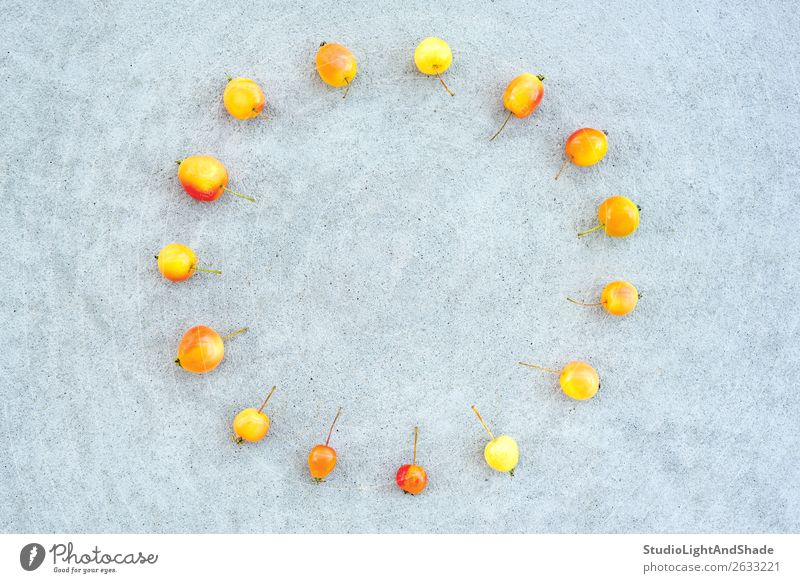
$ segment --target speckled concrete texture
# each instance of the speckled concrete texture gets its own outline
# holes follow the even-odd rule
[[[0,383],[0,528],[5,532],[790,532],[800,531],[800,445],[796,391],[800,358],[798,169],[800,21],[794,2],[523,2],[211,2],[181,3],[5,2],[0,54],[3,210]],[[176,179],[175,160],[197,152],[216,155],[228,166],[232,187],[258,197],[257,205],[228,196],[208,206],[186,197]],[[251,331],[229,342],[225,361],[214,373],[195,377],[172,364],[183,331],[202,322],[224,333],[246,325]],[[594,224],[596,204],[611,194],[627,194],[643,207],[641,229],[627,240],[574,234]],[[505,117],[500,98],[507,81],[525,70],[546,75],[544,102],[529,120],[512,120],[496,142],[487,141]],[[591,402],[572,402],[559,391],[556,377],[516,366],[520,358],[556,368],[575,358],[589,360],[599,371],[603,387]],[[359,59],[359,73],[346,99],[318,79],[312,59],[321,40],[346,43]],[[252,77],[264,86],[271,120],[240,122],[227,116],[220,99],[227,74]],[[593,169],[571,168],[555,183],[567,134],[584,125],[609,131],[609,155]],[[174,285],[160,278],[152,255],[173,240],[195,247],[202,264],[225,271]],[[621,320],[570,304],[564,296],[591,299],[616,277],[632,281],[644,294],[636,313]],[[515,478],[491,472],[481,458],[486,436],[469,407],[475,402],[495,432],[517,437],[522,457]],[[264,443],[236,447],[229,425],[237,410],[258,404],[273,383],[279,387],[268,408],[274,426]],[[428,34],[450,42],[455,60],[445,76],[456,97],[413,69],[413,49]],[[326,484],[316,485],[307,477],[306,454],[325,434],[338,405],[344,411],[333,439],[341,462]],[[404,496],[392,482],[397,466],[410,461],[414,424],[420,425],[419,462],[429,470],[429,488],[418,497]]]

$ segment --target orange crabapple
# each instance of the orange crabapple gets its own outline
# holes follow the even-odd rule
[[[219,198],[224,192],[228,192],[238,197],[243,198],[252,202],[257,202],[253,198],[234,191],[227,188],[228,174],[224,165],[217,159],[211,156],[197,155],[178,161],[178,178],[186,193],[193,198],[202,202],[211,202]]]
[[[328,476],[335,467],[337,463],[337,454],[335,449],[329,446],[330,441],[333,429],[341,413],[341,406],[337,411],[329,430],[328,436],[324,445],[320,444],[315,445],[311,450],[308,456],[308,464],[310,473],[315,482],[320,483]]]
[[[601,294],[600,301],[595,303],[585,303],[568,297],[567,300],[578,305],[589,307],[602,306],[609,314],[617,316],[623,316],[632,312],[635,308],[641,296],[635,286],[628,282],[623,280],[617,280],[611,282],[605,286]]]
[[[265,96],[259,85],[251,79],[239,77],[237,78],[230,78],[223,92],[223,102],[228,113],[233,117],[240,120],[248,119],[256,117],[260,115],[265,105]]]
[[[605,156],[608,149],[608,145],[607,132],[591,128],[581,128],[572,133],[567,139],[565,145],[565,151],[567,158],[563,163],[555,177],[557,181],[561,174],[569,162],[579,166],[591,166],[601,161]]]
[[[568,362],[561,371],[544,367],[539,365],[523,362],[519,362],[520,365],[545,371],[551,373],[560,375],[560,385],[564,393],[570,397],[577,400],[587,400],[593,397],[598,391],[600,384],[599,376],[595,369],[586,362],[578,361]]]
[[[268,433],[270,426],[270,419],[263,411],[276,389],[274,385],[265,399],[259,409],[251,408],[244,409],[235,416],[232,424],[234,437],[234,441],[239,444],[245,441],[252,443],[257,442],[264,438]]]
[[[174,282],[184,281],[190,278],[197,271],[221,275],[221,271],[197,267],[198,260],[196,255],[192,249],[185,245],[177,243],[172,243],[163,247],[155,257],[160,273],[167,279]]]
[[[419,429],[415,427],[413,455],[412,464],[401,465],[396,474],[395,480],[398,486],[405,492],[414,495],[421,493],[425,488],[427,484],[427,475],[423,467],[416,465],[416,454]]]
[[[336,87],[346,87],[343,98],[347,96],[351,84],[357,73],[357,62],[355,57],[351,51],[345,46],[335,43],[330,43],[322,42],[316,54],[316,68],[322,80],[329,85]]]
[[[199,325],[191,328],[185,333],[179,344],[177,356],[175,364],[187,371],[200,374],[212,371],[220,364],[224,357],[224,342],[248,330],[248,328],[243,328],[224,336],[220,336],[216,331],[207,326]]]
[[[490,139],[491,142],[503,131],[512,114],[518,118],[524,118],[530,116],[541,103],[544,93],[544,87],[543,82],[545,77],[541,75],[535,75],[525,72],[512,80],[508,85],[503,96],[503,105],[509,112],[505,120],[499,129]]]
[[[579,237],[593,232],[602,228],[609,237],[625,237],[636,231],[640,222],[640,207],[628,198],[624,196],[613,196],[606,199],[599,205],[597,214],[599,224],[593,228],[578,233]]]

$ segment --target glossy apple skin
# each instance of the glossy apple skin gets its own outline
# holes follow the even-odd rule
[[[337,456],[336,452],[332,447],[322,444],[317,444],[310,452],[308,456],[308,464],[311,476],[316,480],[321,480],[328,476],[335,467],[337,462]]]
[[[224,165],[214,157],[208,156],[190,156],[180,162],[178,170],[178,178],[186,193],[193,198],[202,202],[211,202],[219,198],[224,192],[228,182],[228,174]]]
[[[421,41],[415,50],[414,56],[414,60],[418,70],[424,74],[431,75],[439,74],[447,70],[452,62],[453,56],[450,48],[447,42],[439,38],[433,37],[427,37]]]
[[[485,445],[484,456],[487,463],[492,469],[501,472],[510,472],[517,466],[519,458],[519,450],[516,441],[508,435],[502,435],[495,438]]]
[[[601,295],[601,302],[605,310],[610,314],[617,316],[623,316],[628,314],[634,310],[638,302],[639,296],[638,291],[633,285],[626,281],[618,280],[610,283],[605,287]]]
[[[544,86],[541,77],[526,72],[513,79],[509,84],[506,89],[503,96],[503,103],[506,109],[510,111],[518,118],[525,118],[532,114],[541,102],[544,94]]]
[[[316,68],[322,80],[329,85],[336,87],[342,87],[347,85],[352,82],[357,73],[357,62],[352,52],[345,46],[335,43],[325,43],[319,49],[316,56]]]
[[[574,361],[567,364],[563,369],[560,376],[560,384],[563,392],[573,399],[580,400],[587,400],[593,397],[597,393],[600,383],[599,376],[595,369],[586,362],[578,361]]]
[[[596,164],[604,158],[608,149],[608,142],[607,137],[604,132],[593,128],[581,128],[572,133],[568,138],[565,145],[565,150],[566,154],[573,164],[580,166],[590,166]]]
[[[226,86],[223,95],[223,101],[227,110],[232,117],[242,120],[257,117],[262,111],[265,105],[265,96],[259,85],[253,80],[246,78],[236,78],[230,80]]]
[[[640,213],[637,205],[627,197],[621,196],[612,196],[604,201],[598,208],[598,219],[601,225],[603,225],[606,234],[612,237],[625,237],[636,231],[640,222]]]
[[[410,464],[405,464],[398,469],[396,476],[396,484],[404,491],[415,495],[421,493],[425,488],[427,484],[427,475],[425,471],[421,466]]]
[[[171,243],[162,248],[157,257],[158,268],[161,274],[167,279],[174,282],[180,282],[189,279],[196,272],[197,259],[196,254],[188,246],[176,243]]]
[[[264,438],[268,433],[270,425],[270,419],[265,413],[261,412],[254,408],[248,408],[237,414],[233,422],[233,431],[236,438],[249,442],[257,442]]]
[[[179,344],[176,364],[188,371],[200,374],[210,372],[218,366],[224,357],[224,342],[218,333],[209,327],[201,325],[190,328],[184,335]]]

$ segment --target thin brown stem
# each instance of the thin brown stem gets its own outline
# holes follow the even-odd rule
[[[223,342],[227,341],[236,336],[249,330],[247,327],[245,327],[226,335],[222,337]]]
[[[438,71],[437,70],[436,75],[443,86],[444,88],[450,96],[454,96],[455,95],[453,91],[449,88],[443,79]]]
[[[587,307],[594,307],[603,305],[606,302],[600,301],[602,302],[592,303],[587,303],[567,297],[566,299],[572,303],[580,306]]]
[[[489,141],[493,141],[503,130],[506,125],[510,119],[512,113],[510,110],[505,120],[501,126],[495,134],[491,137]]]
[[[521,361],[517,364],[531,368],[533,368],[541,370],[555,374],[561,374],[561,371],[544,367],[539,365],[522,362]]]
[[[341,413],[341,407],[339,407],[336,414],[330,427],[329,433],[325,443],[327,447],[330,441],[333,429]]]
[[[351,81],[346,78],[345,77],[346,87],[342,98],[345,99],[347,96],[349,92],[350,86],[351,86],[350,82]]]
[[[477,416],[480,422],[488,434],[491,440],[494,440],[494,437],[492,433],[483,419],[481,415],[478,411],[475,405],[472,405],[472,409]]]
[[[273,386],[267,396],[258,410],[259,413],[261,413],[272,396],[276,389],[276,386]]]
[[[578,237],[580,237],[591,233],[603,228],[604,225],[600,224],[588,230],[584,231],[578,233]]]
[[[555,177],[556,182],[570,161],[568,157],[567,159],[565,159]]]
[[[227,188],[228,187],[223,187],[224,191],[236,196],[247,200],[254,203],[256,202],[256,199],[252,197],[248,196],[245,195]]]
[[[417,442],[418,440],[419,430],[418,426],[415,426],[414,444],[413,449],[413,460],[411,464],[416,465]]]

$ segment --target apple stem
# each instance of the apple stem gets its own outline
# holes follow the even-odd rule
[[[345,76],[346,88],[342,98],[345,99],[347,96],[349,92],[350,86],[350,80],[348,80]]]
[[[493,141],[503,130],[507,123],[510,119],[512,113],[510,110],[505,120],[499,129],[490,139],[490,141]]]
[[[450,96],[455,96],[454,92],[450,90],[450,89],[445,82],[438,71],[437,70],[436,75],[437,77],[443,86],[444,88]]]
[[[557,181],[569,162],[569,158],[568,158],[566,159],[565,159],[555,177],[556,182]]]
[[[572,299],[572,298],[567,297],[566,299],[572,303],[585,307],[593,307],[602,305],[606,302],[603,301],[595,303],[587,303]]]
[[[223,342],[227,341],[236,336],[249,330],[247,327],[245,327],[226,335],[222,337]]]
[[[325,445],[328,446],[332,433],[334,427],[341,413],[341,407],[339,407],[331,425],[328,436],[326,440]]]
[[[491,440],[495,439],[492,433],[478,411],[475,405],[472,405],[472,410],[474,411],[478,418],[480,422],[489,435]]]
[[[196,267],[196,271],[198,271],[215,274],[220,275],[222,274],[222,271],[210,269],[208,269]]]
[[[419,430],[418,426],[415,426],[414,444],[413,449],[413,459],[412,464],[416,466],[416,459],[417,445]]]
[[[525,362],[519,362],[520,365],[541,370],[555,374],[561,374],[561,371],[544,367],[539,365],[527,363]]]
[[[253,198],[227,188],[228,187],[223,187],[223,190],[231,194],[236,196],[250,201],[251,202],[255,203],[256,199]]]
[[[258,410],[258,413],[261,413],[269,400],[275,391],[277,386],[273,386],[264,401],[261,406]]]
[[[603,227],[602,223],[588,230],[584,231],[578,233],[578,237],[580,237],[591,233],[603,228]]]

